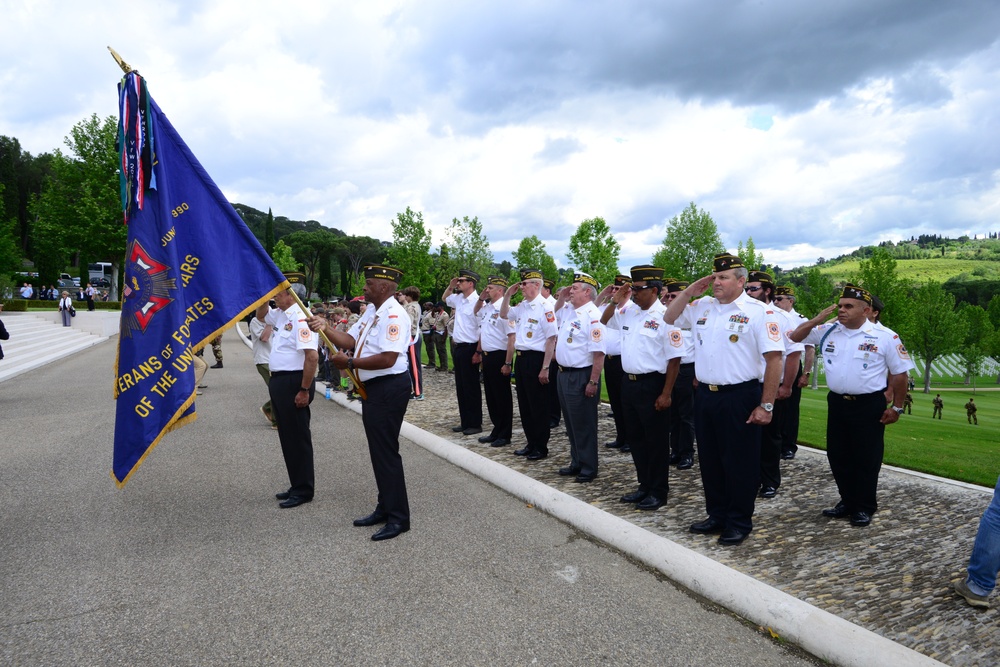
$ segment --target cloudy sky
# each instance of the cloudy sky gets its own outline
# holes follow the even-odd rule
[[[768,261],[789,268],[882,240],[928,232],[955,236],[1000,231],[1000,4],[993,0],[789,0],[447,1],[207,0],[199,2],[0,0],[0,134],[16,137],[33,155],[59,147],[73,124],[92,114],[116,115],[118,68],[104,47],[110,45],[146,77],[151,93],[230,200],[294,219],[314,219],[347,232],[391,239],[390,219],[408,206],[423,212],[437,246],[452,218],[479,216],[498,260],[509,258],[522,237],[535,233],[562,267],[569,238],[581,220],[601,215],[622,245],[621,267],[648,261],[663,239],[666,222],[692,201],[712,214],[729,249],[751,236]]]

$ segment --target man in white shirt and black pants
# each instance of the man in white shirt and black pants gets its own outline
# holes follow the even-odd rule
[[[477,350],[480,336],[480,321],[474,311],[479,298],[477,287],[480,277],[476,272],[462,268],[458,277],[453,278],[448,285],[446,303],[453,311],[454,330],[452,334],[453,350],[453,367],[455,374],[455,384],[461,422],[451,430],[466,435],[474,435],[482,432],[482,395],[479,376],[480,360]]]
[[[274,298],[277,308],[271,309],[266,303],[257,309],[257,318],[270,325],[273,331],[269,361],[270,379],[268,384],[273,417],[278,421],[278,433],[290,483],[289,490],[275,494],[281,508],[292,508],[312,501],[314,494],[314,461],[310,425],[311,414],[309,406],[314,398],[314,382],[318,361],[318,337],[306,323],[306,315],[297,304],[291,289],[301,290],[300,299],[306,291],[301,283],[296,283],[289,289],[277,293]]]

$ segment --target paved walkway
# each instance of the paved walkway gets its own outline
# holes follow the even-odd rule
[[[869,528],[852,528],[847,522],[821,518],[820,511],[837,501],[836,489],[823,452],[801,449],[797,459],[783,462],[783,485],[776,499],[758,501],[754,532],[740,548],[722,548],[713,537],[689,534],[687,526],[705,517],[699,470],[672,471],[669,505],[656,513],[640,513],[617,501],[621,495],[634,490],[635,481],[630,456],[602,447],[600,477],[593,483],[580,485],[555,473],[570,462],[564,428],[554,430],[547,461],[530,462],[511,453],[525,443],[515,414],[514,446],[496,449],[478,443],[475,436],[457,436],[449,430],[456,424],[457,406],[452,375],[429,370],[424,376],[427,400],[410,404],[407,421],[455,442],[613,514],[619,516],[836,615],[952,666],[1000,664],[1000,644],[997,640],[998,602],[987,612],[976,611],[952,594],[950,581],[962,575],[982,511],[988,503],[992,489],[973,488],[883,469],[879,490],[880,509]],[[602,406],[600,424],[602,443],[613,438],[613,423]]]
[[[276,435],[258,411],[267,391],[254,368],[249,351],[228,335],[224,339],[225,369],[208,371],[196,422],[167,435],[122,491],[110,479],[114,405],[111,390],[115,345],[106,343],[0,384],[0,665],[407,665],[462,666],[475,665],[689,665],[807,667],[818,663],[573,528],[409,442],[402,445],[413,516],[413,530],[389,542],[371,543],[372,529],[354,528],[350,520],[371,511],[376,493],[359,416],[321,400],[312,408],[318,494],[313,503],[291,510],[278,509],[273,493],[288,486]]]

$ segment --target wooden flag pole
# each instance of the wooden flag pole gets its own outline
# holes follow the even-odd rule
[[[362,400],[367,400],[367,393],[364,386],[355,370],[349,369],[345,369],[356,388],[358,393]],[[304,314],[308,317],[310,312],[305,305],[294,291],[289,288],[288,292],[292,295]],[[329,350],[336,350],[337,348],[330,340],[325,333],[326,332],[322,330],[318,332],[326,344]]]

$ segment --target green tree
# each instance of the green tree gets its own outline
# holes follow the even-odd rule
[[[13,272],[20,269],[22,258],[21,247],[18,241],[16,229],[16,216],[4,217],[0,210],[0,280],[5,280]],[[4,184],[0,183],[0,198],[3,194],[5,189]],[[8,285],[0,285],[0,294],[2,294],[2,288]]]
[[[124,254],[128,229],[123,225],[118,177],[119,159],[116,147],[117,121],[112,115],[102,120],[95,114],[73,127],[65,143],[70,152],[64,153],[57,149],[52,157],[51,174],[32,208],[36,220],[32,230],[35,259],[44,283],[54,281],[71,251],[79,251],[82,264],[88,258],[98,261],[111,261],[115,278],[111,298],[117,298],[118,273]]]
[[[909,293],[909,285],[898,277],[896,271],[897,262],[886,248],[874,247],[869,258],[860,262],[858,273],[852,276],[852,282],[861,286],[880,299],[884,304],[880,321],[898,334],[906,341],[914,334],[911,323],[914,306]]]
[[[291,247],[295,258],[302,266],[306,277],[306,286],[310,294],[314,291],[318,291],[317,279],[322,270],[321,266],[325,263],[329,267],[333,253],[339,246],[339,238],[329,229],[313,231],[296,231],[281,239],[287,246]]]
[[[422,212],[414,212],[408,206],[405,211],[397,214],[396,219],[392,222],[393,234],[393,245],[386,251],[388,264],[402,271],[407,285],[416,285],[422,292],[429,292],[433,286],[433,263],[430,252],[432,241],[431,232],[425,228]]]
[[[752,237],[749,237],[745,246],[742,241],[738,242],[737,254],[741,259],[748,270],[763,270],[765,266],[765,261],[763,255],[757,252]]]
[[[470,218],[466,216],[461,220],[455,217],[446,233],[450,240],[449,246],[449,255],[456,267],[474,270],[484,278],[492,272],[494,261],[488,238],[483,234],[483,228],[477,217]]]
[[[954,352],[962,346],[966,333],[968,324],[955,310],[955,297],[944,290],[939,282],[930,281],[917,289],[913,294],[914,314],[911,320],[911,333],[909,338],[905,340],[907,347],[921,359],[924,365],[924,393],[930,393],[931,364],[941,356]]]
[[[987,356],[991,353],[995,330],[987,312],[983,307],[966,304],[962,304],[957,311],[966,326],[966,334],[958,351],[965,371],[965,384],[969,385],[973,377],[981,372],[982,366]]]
[[[811,318],[826,307],[837,301],[837,295],[838,291],[833,281],[828,275],[824,274],[816,267],[811,267],[806,274],[804,287],[798,290],[796,296],[796,311],[805,316]]]
[[[618,264],[620,252],[620,245],[611,233],[610,228],[603,218],[595,217],[581,222],[576,231],[570,239],[567,259],[581,271],[590,274],[603,286],[612,282],[619,269]]]
[[[343,289],[345,298],[360,295],[363,284],[363,270],[366,265],[383,263],[385,257],[386,249],[378,240],[365,236],[347,236],[339,238],[334,254],[340,269],[340,284]]]
[[[533,235],[522,239],[517,250],[512,253],[516,263],[516,269],[531,268],[540,269],[545,277],[555,280],[559,274],[554,258],[545,250],[545,245],[537,236]],[[519,277],[515,275],[511,278],[518,281]]]
[[[272,254],[275,242],[274,229],[274,219],[271,208],[269,207],[265,225],[264,240],[264,248],[269,255]]]
[[[652,264],[665,270],[665,276],[681,280],[692,281],[712,273],[714,255],[725,251],[716,224],[709,213],[698,208],[692,201],[680,214],[670,219],[667,224],[666,233],[662,246],[653,256]]]
[[[300,265],[294,256],[292,248],[286,245],[283,240],[278,240],[275,244],[273,252],[271,256],[277,267],[284,272],[296,272],[300,270]]]

